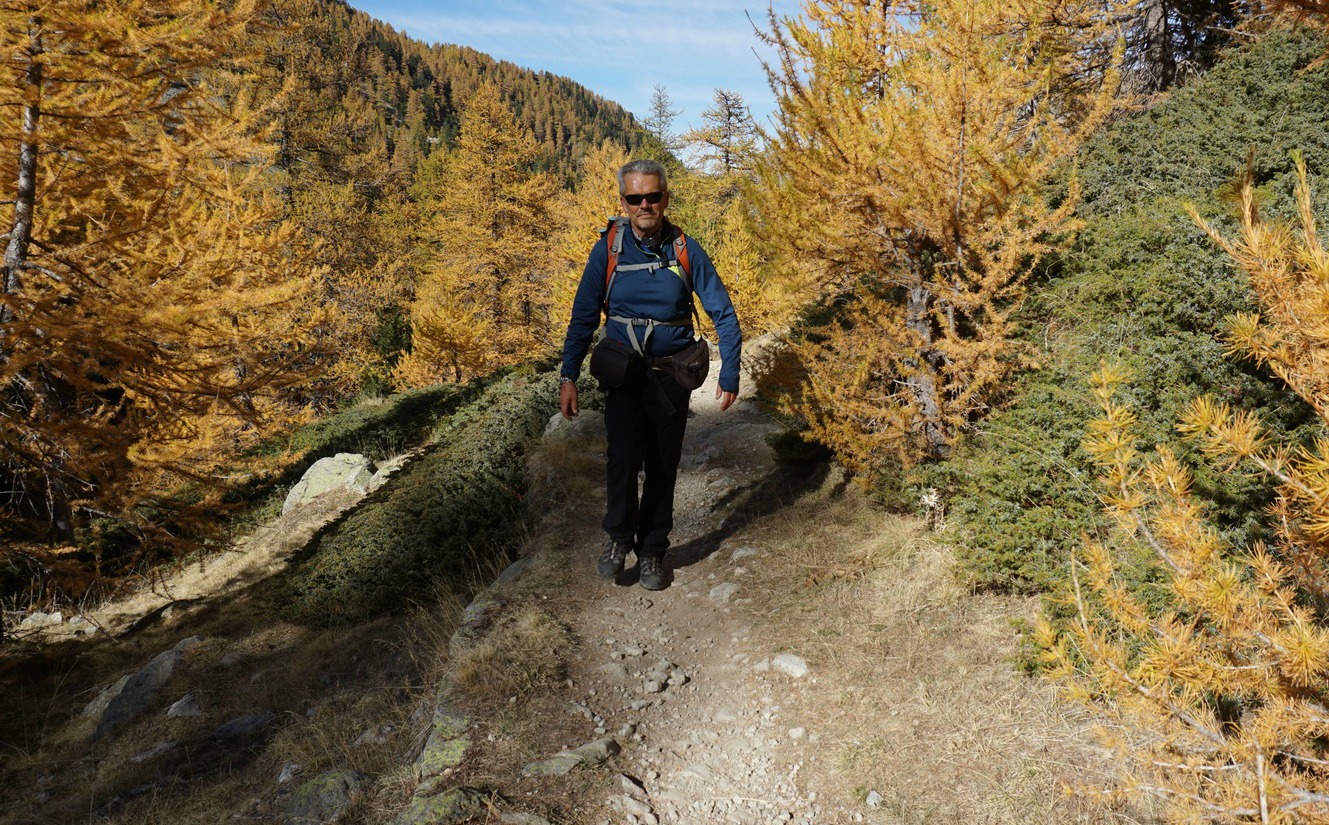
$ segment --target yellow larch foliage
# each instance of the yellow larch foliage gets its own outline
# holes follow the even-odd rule
[[[717,241],[710,250],[712,259],[726,286],[746,334],[754,336],[788,327],[799,306],[801,297],[791,287],[791,279],[767,266],[761,250],[762,246],[755,233],[751,201],[740,195],[729,200],[721,212]]]
[[[332,346],[306,391],[324,407],[354,394],[368,381],[383,383],[389,370],[373,341],[386,310],[397,310],[406,303],[418,256],[413,247],[417,230],[408,208],[397,199],[382,199],[372,211],[368,199],[356,184],[303,181],[298,189],[290,193],[289,214],[294,223],[320,241],[317,259],[325,270],[309,297],[322,307],[326,318],[325,334]]]
[[[587,152],[579,167],[580,180],[575,189],[562,191],[558,196],[553,213],[557,227],[552,240],[553,253],[551,264],[551,324],[549,345],[556,347],[561,345],[575,294],[590,251],[610,218],[620,214],[619,194],[616,174],[630,159],[625,149],[610,141],[605,141],[598,147]]]
[[[1050,670],[1074,695],[1105,715],[1104,740],[1119,754],[1128,773],[1125,791],[1156,794],[1167,801],[1170,822],[1329,822],[1329,569],[1329,443],[1294,449],[1274,442],[1253,417],[1207,398],[1193,401],[1178,428],[1226,468],[1265,475],[1279,484],[1269,520],[1273,544],[1233,548],[1208,521],[1202,505],[1192,496],[1190,470],[1163,444],[1147,459],[1133,448],[1139,437],[1133,415],[1115,400],[1126,375],[1106,367],[1093,379],[1104,416],[1094,423],[1084,445],[1104,471],[1105,505],[1121,526],[1112,545],[1087,542],[1076,562],[1075,620],[1063,636],[1046,623],[1037,634]],[[1305,168],[1298,157],[1300,232],[1260,220],[1249,173],[1242,188],[1239,238],[1227,239],[1195,217],[1249,277],[1260,304],[1260,313],[1229,319],[1229,353],[1251,358],[1273,370],[1329,423],[1324,371],[1329,344],[1329,305],[1324,288],[1329,272],[1313,220]],[[1116,553],[1125,544],[1146,548],[1157,561],[1170,606],[1164,610],[1142,606],[1116,578]]]
[[[396,366],[395,377],[398,382],[407,387],[423,387],[445,382],[460,382],[485,371],[489,363],[489,341],[493,333],[491,321],[465,304],[454,300],[445,292],[446,286],[438,281],[427,281],[418,293],[412,319],[413,351]]]
[[[1271,224],[1260,220],[1253,185],[1253,174],[1248,165],[1241,178],[1240,239],[1226,240],[1191,209],[1192,216],[1248,276],[1260,306],[1260,313],[1234,315],[1228,326],[1228,353],[1252,359],[1267,367],[1311,405],[1322,418],[1329,417],[1329,311],[1329,256],[1317,235],[1304,159],[1297,153],[1295,160],[1298,177],[1297,198],[1300,221],[1299,233],[1281,223]]]
[[[908,462],[944,457],[957,433],[986,409],[1020,356],[1011,339],[1010,321],[1032,267],[1058,234],[1074,230],[1075,185],[1059,203],[1049,203],[1041,187],[1054,165],[1071,155],[1114,105],[1112,4],[1059,0],[955,0],[873,3],[857,0],[817,0],[805,4],[803,19],[773,19],[769,38],[779,54],[770,76],[780,106],[762,172],[762,223],[782,248],[776,267],[811,267],[824,296],[852,295],[855,312],[800,348],[810,374],[805,395],[794,406],[810,422],[811,432],[852,465],[868,470],[885,454]]]
[[[452,373],[452,380],[462,380],[503,366],[527,360],[547,346],[551,336],[551,289],[550,212],[558,187],[553,176],[532,169],[540,151],[533,137],[520,128],[493,85],[483,85],[463,109],[457,146],[446,158],[432,222],[425,234],[434,241],[434,259],[424,264],[411,312],[413,350],[398,364],[397,378],[405,383],[421,376]],[[478,360],[469,354],[449,355],[447,350],[458,345],[459,337],[429,338],[443,330],[453,330],[468,317],[488,329]]]
[[[143,503],[191,478],[217,484],[217,468],[227,457],[302,415],[299,394],[309,356],[319,348],[323,316],[306,298],[318,274],[309,263],[309,245],[279,218],[281,206],[261,191],[270,156],[263,125],[267,112],[250,99],[242,74],[252,57],[244,47],[257,12],[253,2],[215,3],[205,0],[47,1],[0,5],[0,45],[7,57],[0,87],[0,177],[8,188],[2,304],[0,308],[0,382],[5,388],[0,434],[6,502],[3,514],[12,539],[65,541],[96,518],[119,519],[143,539],[166,536]],[[178,507],[168,517],[186,520]]]

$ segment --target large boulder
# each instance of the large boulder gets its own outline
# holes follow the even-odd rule
[[[331,457],[320,459],[311,466],[288,494],[282,508],[283,515],[300,506],[310,502],[321,495],[335,489],[344,488],[363,494],[369,492],[375,473],[374,463],[361,454],[339,453]]]
[[[554,414],[547,422],[543,437],[548,442],[568,441],[585,438],[604,440],[606,431],[603,413],[591,410],[582,410],[578,417],[570,420],[564,419],[560,413]]]
[[[91,737],[91,741],[96,741],[113,733],[125,724],[135,719],[155,705],[158,691],[170,679],[188,649],[202,641],[197,637],[190,637],[178,643],[171,649],[159,654],[137,671],[121,679],[85,708],[85,715],[100,714],[99,722]]]

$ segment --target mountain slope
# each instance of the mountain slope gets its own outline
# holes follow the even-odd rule
[[[568,79],[497,60],[463,45],[430,45],[417,41],[339,0],[276,0],[269,15],[278,33],[264,48],[264,81],[272,92],[290,82],[280,106],[280,166],[293,175],[337,179],[376,191],[408,186],[419,160],[438,145],[450,145],[457,135],[458,110],[482,83],[497,86],[521,123],[533,134],[545,152],[544,166],[571,181],[584,150],[609,140],[635,151],[648,137],[628,111]]]

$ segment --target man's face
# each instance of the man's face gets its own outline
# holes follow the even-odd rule
[[[626,174],[623,180],[624,191],[621,196],[621,205],[637,232],[643,236],[650,237],[655,235],[660,229],[669,200],[668,193],[664,191],[658,176],[647,174]],[[657,195],[661,197],[657,204],[649,201]],[[636,206],[630,202],[629,198],[637,200]]]

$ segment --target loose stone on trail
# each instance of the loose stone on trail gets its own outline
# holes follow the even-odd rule
[[[733,596],[739,592],[740,587],[737,583],[731,582],[727,582],[716,586],[709,593],[709,598],[714,602],[722,604],[730,601]]]
[[[616,740],[611,737],[605,737],[588,743],[576,749],[563,751],[547,759],[529,763],[522,771],[523,776],[564,775],[581,765],[593,766],[601,764],[619,753],[621,748]]]
[[[806,661],[802,658],[793,654],[780,654],[771,661],[771,666],[776,670],[794,678],[802,678],[808,674],[810,669]]]
[[[757,548],[750,546],[744,546],[734,550],[730,557],[731,563],[736,563],[744,559],[758,555]]]

